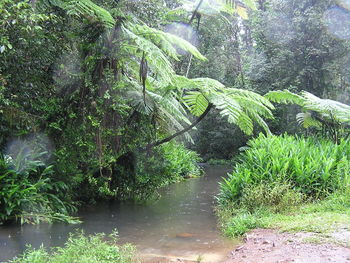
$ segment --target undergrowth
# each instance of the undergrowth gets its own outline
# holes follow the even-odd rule
[[[80,263],[97,263],[95,262],[104,263],[128,263],[135,262],[135,251],[134,247],[128,244],[120,246],[121,245],[116,245],[117,237],[115,233],[109,236],[108,235],[109,241],[106,240],[106,236],[103,234],[98,234],[89,236],[85,236],[82,232],[77,234],[71,235],[63,247],[59,247],[48,250],[43,247],[36,249],[29,248],[20,256],[13,259],[8,263],[73,263],[71,262]]]
[[[234,171],[221,183],[217,209],[220,227],[227,236],[234,237],[240,236],[254,228],[277,228],[283,231],[305,231],[317,233],[328,233],[334,231],[338,228],[350,224],[350,205],[349,176],[350,147],[345,140],[337,144],[318,138],[302,138],[285,135],[280,137],[272,136],[261,136],[249,142],[249,147],[240,157],[240,161],[235,167]]]

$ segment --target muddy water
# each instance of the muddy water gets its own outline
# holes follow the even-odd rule
[[[233,242],[222,237],[216,226],[216,219],[213,212],[214,196],[217,192],[219,179],[227,173],[227,168],[207,167],[205,176],[197,179],[191,179],[165,188],[161,190],[162,197],[157,202],[145,205],[115,204],[101,204],[82,210],[79,215],[84,222],[79,225],[70,225],[58,223],[50,225],[44,224],[37,226],[26,225],[22,226],[0,226],[0,262],[8,260],[20,253],[26,248],[26,244],[31,244],[32,247],[39,247],[42,243],[46,246],[61,246],[66,240],[68,233],[82,228],[86,233],[95,233],[102,232],[109,233],[117,227],[121,243],[130,242],[135,244],[143,261],[154,261],[161,256],[171,259],[181,259],[196,260],[200,254],[203,261],[216,262],[221,260],[232,248]]]

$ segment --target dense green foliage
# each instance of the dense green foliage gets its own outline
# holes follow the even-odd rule
[[[232,173],[220,183],[220,191],[217,197],[218,201],[218,212],[223,230],[228,236],[238,236],[256,227],[269,227],[281,224],[285,218],[292,218],[291,213],[299,214],[306,213],[311,218],[318,216],[323,213],[329,212],[338,219],[333,222],[338,222],[340,217],[337,213],[347,213],[349,205],[349,158],[350,150],[348,142],[342,139],[338,145],[327,139],[314,137],[307,138],[287,135],[279,136],[265,136],[261,135],[257,138],[249,141],[247,149],[240,155]],[[310,223],[303,222],[301,217],[299,224],[309,227]]]
[[[319,198],[347,187],[349,180],[349,169],[350,147],[346,140],[337,145],[330,141],[320,138],[306,138],[290,136],[286,135],[282,136],[264,136],[260,135],[257,139],[251,140],[248,144],[249,148],[241,156],[240,160],[236,165],[233,172],[229,176],[221,185],[221,190],[218,197],[220,204],[223,205],[228,202],[234,202],[239,203],[245,199],[244,194],[249,187],[252,196],[255,190],[260,192],[259,188],[253,188],[262,184],[268,187],[273,187],[274,184],[283,185],[289,184],[291,189],[301,193],[310,198]],[[288,194],[288,191],[283,191],[283,189],[278,189],[282,193]],[[273,193],[273,189],[268,189],[265,191]]]
[[[324,137],[332,139],[335,143],[339,142],[341,138],[348,138],[349,136],[350,106],[330,99],[322,99],[310,93],[304,91],[300,95],[292,93],[287,90],[282,91],[272,91],[264,95],[272,101],[282,103],[289,103],[298,105],[302,107],[303,112],[296,114],[297,122],[313,134],[320,134]]]
[[[22,223],[37,223],[42,220],[49,221],[56,220],[73,221],[68,217],[66,215],[74,211],[74,207],[73,207],[67,203],[62,202],[60,192],[66,190],[67,186],[63,183],[56,182],[52,183],[49,175],[53,172],[51,166],[45,168],[41,167],[33,167],[30,174],[36,176],[29,176],[22,173],[18,173],[6,164],[3,158],[0,159],[1,180],[0,189],[0,221],[4,222],[13,220],[19,218]]]
[[[213,17],[202,16],[199,29],[200,35],[205,41],[201,42],[200,50],[207,58],[216,57],[211,62],[210,67],[200,62],[194,62],[190,74],[201,74],[209,72],[210,76],[216,76],[227,85],[253,90],[263,95],[272,90],[282,90],[287,89],[294,92],[305,91],[313,94],[321,98],[329,98],[345,103],[349,103],[349,53],[350,49],[349,40],[349,5],[346,1],[324,0],[314,1],[308,0],[292,1],[260,0],[256,2],[257,10],[249,12],[249,19],[242,21],[232,18],[220,17],[220,22]],[[196,148],[204,157],[217,154],[218,143],[212,140],[219,138],[221,146],[229,153],[219,157],[228,159],[241,145],[241,141],[232,142],[232,131],[228,129],[222,129],[222,125],[211,125],[212,119],[198,130],[200,137]],[[279,105],[275,113],[275,121],[268,122],[271,130],[274,134],[305,132],[298,127],[295,115],[300,111],[292,107]],[[244,144],[248,139],[243,139],[238,133]],[[225,145],[230,145],[230,149],[226,149]]]
[[[97,263],[95,262],[108,263],[112,262],[119,263],[130,263],[135,262],[134,248],[128,244],[121,246],[116,245],[117,237],[115,234],[108,237],[112,241],[106,241],[106,237],[102,234],[98,234],[91,236],[85,236],[81,233],[70,236],[64,247],[53,248],[49,251],[42,247],[42,248],[36,250],[32,249],[28,249],[24,254],[10,261],[12,263],[69,263],[76,262]]]
[[[93,204],[99,201],[112,200],[141,202],[158,198],[157,188],[202,174],[197,162],[205,161],[214,164],[235,164],[233,171],[221,183],[217,200],[221,226],[228,236],[238,236],[256,227],[279,227],[283,229],[322,230],[322,220],[328,224],[350,222],[349,204],[350,162],[349,129],[350,55],[350,8],[349,1],[327,0],[304,0],[294,1],[272,0],[198,0],[194,1],[180,0],[1,0],[0,5],[0,224],[50,222],[57,220],[73,223],[78,221],[73,216],[81,204]],[[64,248],[29,250],[14,262],[132,262],[134,249],[129,246],[116,246],[102,235],[86,237],[82,234],[71,237]],[[302,221],[303,212],[308,220],[315,220],[315,227]],[[287,105],[275,107],[275,103],[299,105],[292,107]]]
[[[164,145],[174,138],[182,140],[193,141],[188,132],[213,109],[221,117],[247,134],[253,134],[255,123],[269,133],[265,119],[272,118],[273,105],[268,100],[259,94],[232,86],[227,86],[205,74],[187,76],[181,70],[182,58],[189,54],[194,61],[208,61],[189,39],[168,30],[168,25],[180,19],[184,22],[195,16],[196,8],[171,10],[178,2],[165,4],[161,1],[100,1],[40,0],[36,1],[22,0],[11,1],[5,0],[0,3],[0,107],[0,151],[14,160],[18,156],[12,146],[18,141],[25,143],[44,133],[47,142],[43,149],[48,156],[40,169],[50,166],[50,173],[32,172],[37,175],[28,174],[28,183],[23,181],[24,186],[12,189],[12,200],[0,201],[9,205],[1,220],[21,218],[23,195],[15,191],[34,189],[29,186],[44,181],[48,190],[36,189],[30,196],[30,202],[38,203],[41,195],[53,195],[56,199],[49,208],[39,205],[45,214],[61,213],[66,203],[78,204],[84,202],[93,202],[103,199],[140,199],[151,197],[157,188],[185,177],[200,174],[194,163],[199,160],[197,155],[175,144]],[[217,12],[233,19],[236,13],[243,17],[247,17],[246,8],[233,2],[222,1]],[[23,160],[25,168],[29,161],[38,161],[32,156]],[[247,7],[255,9],[253,1],[244,1]],[[64,187],[65,196],[60,195],[59,185]],[[213,8],[205,3],[201,8]],[[17,168],[14,173],[22,173]],[[19,204],[12,209],[13,203]],[[66,209],[65,215],[72,209]]]

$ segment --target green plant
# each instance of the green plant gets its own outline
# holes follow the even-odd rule
[[[181,144],[170,142],[169,143],[162,145],[150,154],[145,153],[138,155],[136,166],[136,178],[134,183],[130,184],[130,189],[133,194],[133,198],[140,200],[148,199],[153,197],[159,187],[167,185],[171,183],[177,182],[189,177],[195,177],[201,175],[202,171],[197,164],[201,160],[197,153],[187,149]]]
[[[75,211],[75,207],[67,202],[62,201],[57,194],[67,190],[67,186],[61,182],[55,182],[51,180],[53,170],[53,166],[43,167],[41,163],[31,162],[30,169],[20,173],[14,170],[14,168],[8,165],[2,156],[0,158],[0,223],[15,221],[19,220],[22,223],[38,223],[41,221],[50,221],[58,220],[73,223],[79,221],[67,215]]]
[[[261,135],[248,143],[249,147],[240,157],[240,161],[235,167],[233,172],[221,182],[220,192],[218,196],[219,203],[223,205],[228,202],[240,204],[245,189],[253,187],[262,184],[266,185],[281,184],[289,184],[293,190],[301,193],[307,197],[317,198],[321,198],[326,196],[330,193],[346,189],[349,183],[349,170],[350,148],[347,141],[342,140],[338,145],[332,142],[321,138],[310,138],[296,137],[287,135],[279,136],[265,136]]]
[[[246,210],[242,209],[237,210],[235,209],[228,209],[224,210],[221,210],[219,214],[220,220],[219,220],[221,224],[220,227],[223,231],[226,236],[231,237],[237,237],[242,235],[249,231],[258,227],[264,227],[263,222],[260,217],[260,214],[256,212],[252,213]],[[226,213],[226,216],[222,215]]]
[[[350,106],[330,99],[322,99],[308,92],[304,91],[299,95],[286,90],[270,91],[264,96],[274,102],[289,104],[295,104],[302,107],[303,111],[296,116],[298,123],[305,128],[313,128],[320,132],[325,137],[331,138],[334,142],[338,143],[341,138],[347,138],[349,135],[350,111]]]
[[[264,209],[268,210],[272,212],[282,212],[301,204],[305,199],[303,194],[293,189],[291,185],[278,182],[269,184],[263,183],[249,187],[243,189],[242,197],[240,202],[240,206],[245,207],[248,211],[253,212],[258,209]]]
[[[196,152],[189,150],[182,144],[172,142],[167,144],[166,144],[161,147],[161,152],[165,160],[164,167],[165,165],[166,174],[171,175],[178,178],[199,176],[202,173],[197,163],[201,161],[201,159]]]
[[[135,262],[134,247],[128,244],[120,246],[116,245],[117,239],[117,235],[113,234],[108,237],[110,241],[106,241],[106,234],[99,234],[86,236],[82,233],[78,233],[70,236],[64,247],[53,248],[49,251],[48,251],[42,247],[36,250],[30,248],[22,255],[10,261],[12,263],[69,263],[73,262],[82,263],[94,263],[98,262],[103,263],[108,263],[112,262],[119,263],[130,263]]]

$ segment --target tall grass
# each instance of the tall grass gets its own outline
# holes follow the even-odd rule
[[[261,135],[248,143],[249,148],[241,155],[232,173],[221,183],[218,198],[219,204],[224,205],[228,203],[240,203],[247,189],[262,184],[268,185],[277,184],[289,185],[292,190],[301,193],[306,197],[315,199],[322,198],[331,193],[344,189],[349,186],[350,158],[350,144],[344,140],[337,144],[327,140],[319,138],[308,138],[285,135],[281,136],[267,136]]]

